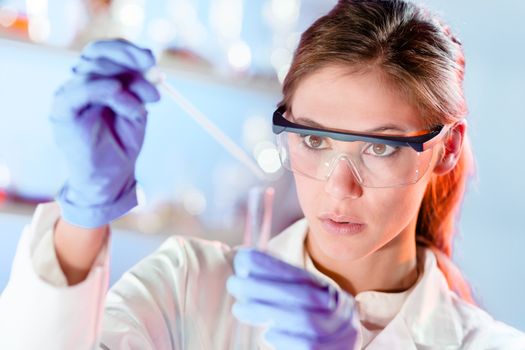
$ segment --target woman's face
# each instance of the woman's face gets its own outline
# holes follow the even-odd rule
[[[309,245],[326,256],[338,260],[354,260],[370,255],[396,239],[414,239],[415,225],[419,208],[435,162],[437,151],[434,151],[434,156],[427,172],[416,184],[393,188],[372,188],[362,187],[356,180],[347,162],[339,162],[327,181],[321,181],[309,178],[299,174],[294,174],[300,205],[309,223]],[[357,74],[350,73],[344,67],[329,66],[311,74],[300,82],[293,96],[291,110],[294,119],[305,118],[331,129],[364,131],[392,124],[402,130],[412,131],[425,129],[416,109],[409,104],[384,82],[377,71]],[[339,221],[349,221],[355,224],[345,226],[348,231],[335,233],[330,218],[335,218]]]

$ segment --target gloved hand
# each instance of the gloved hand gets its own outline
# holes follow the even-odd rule
[[[57,91],[54,98],[50,119],[57,144],[65,156],[69,171],[69,178],[57,196],[57,200],[61,208],[63,218],[70,223],[81,227],[92,228],[104,225],[124,214],[137,205],[135,171],[135,163],[143,143],[145,131],[147,114],[145,103],[159,101],[160,95],[156,88],[144,78],[144,74],[155,65],[155,60],[150,50],[140,48],[127,41],[119,39],[94,42],[86,47],[73,70],[74,76]]]
[[[234,261],[235,274],[228,279],[227,289],[237,300],[233,307],[233,314],[240,321],[255,326],[266,326],[265,339],[277,349],[291,349],[298,350],[305,349],[344,350],[354,349],[357,336],[357,327],[354,319],[353,298],[348,294],[337,290],[332,286],[298,267],[292,266],[265,253],[253,249],[241,248],[236,254]]]

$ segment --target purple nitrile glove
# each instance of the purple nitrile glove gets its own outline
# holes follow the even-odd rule
[[[72,224],[82,227],[91,228],[102,226],[123,215],[137,205],[135,171],[135,164],[144,140],[147,112],[144,104],[157,101],[161,98],[155,86],[144,78],[144,74],[155,65],[155,59],[150,50],[140,48],[124,40],[119,39],[94,42],[86,47],[73,70],[75,76],[59,88],[54,99],[50,119],[57,144],[65,156],[69,171],[69,177],[57,197],[64,219]]]
[[[291,265],[255,249],[240,248],[236,254],[234,261],[235,275],[231,276],[227,283],[228,290],[236,299],[232,312],[239,321],[255,326],[266,326],[265,339],[277,349],[311,350],[315,349],[332,350],[347,350],[354,349],[357,337],[357,329],[352,296],[339,290],[302,269]]]

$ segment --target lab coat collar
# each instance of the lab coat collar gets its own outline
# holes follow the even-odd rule
[[[280,259],[290,264],[303,268],[305,268],[304,253],[305,252],[304,243],[308,228],[308,224],[306,218],[302,218],[286,228],[285,230],[271,239],[268,243],[268,252]]]
[[[449,346],[459,346],[464,338],[459,316],[453,303],[453,294],[450,290],[443,274],[437,265],[436,257],[430,249],[422,249],[420,250],[424,255],[424,271],[423,275],[404,303],[399,313],[391,322],[401,322],[401,317],[409,329],[415,342],[422,345],[441,348]]]
[[[460,345],[463,338],[462,329],[459,316],[453,305],[452,295],[444,276],[438,267],[434,253],[429,249],[423,249],[419,249],[423,256],[424,272],[408,296],[400,311],[381,333],[376,336],[369,345],[367,349],[416,349],[415,344],[438,348],[456,347]],[[307,219],[303,218],[292,225],[271,240],[268,245],[268,251],[277,257],[291,264],[305,268],[305,247],[304,242],[308,227]],[[319,275],[333,283],[336,283],[316,269],[315,274]]]

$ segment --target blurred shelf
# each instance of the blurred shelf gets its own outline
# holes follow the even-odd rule
[[[188,58],[178,57],[169,50],[161,53],[158,58],[158,67],[167,73],[177,76],[181,76],[198,81],[205,81],[208,83],[244,89],[247,88],[255,92],[280,94],[281,85],[276,76],[263,74],[250,75],[248,74],[229,74],[222,72],[216,67],[195,58],[195,62],[191,62]],[[79,57],[80,51],[36,43],[28,41],[16,35],[10,35],[4,32],[0,32],[0,46],[6,48],[30,50],[40,50],[62,55]]]

